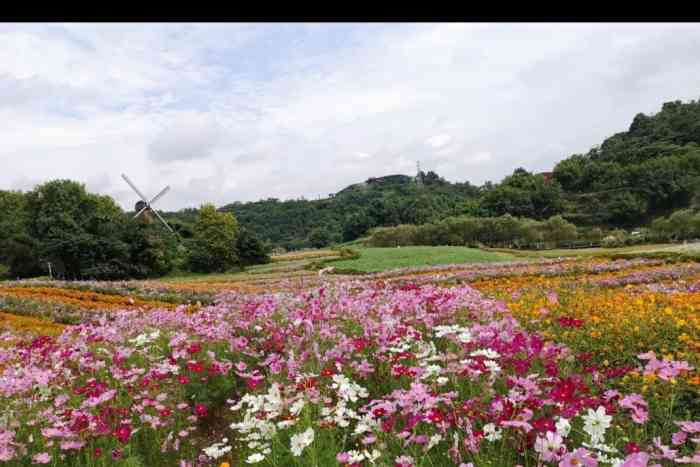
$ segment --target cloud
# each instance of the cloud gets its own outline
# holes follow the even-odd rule
[[[195,113],[185,113],[176,117],[173,121],[168,123],[156,136],[148,147],[149,156],[153,162],[164,162],[183,161],[208,158],[223,138],[224,129],[210,115]]]
[[[76,179],[117,199],[126,209],[133,207],[134,195],[118,176],[124,171],[150,196],[169,183],[173,190],[158,203],[166,210],[212,201],[218,204],[267,198],[316,198],[370,177],[393,173],[414,174],[419,160],[424,171],[435,170],[450,181],[497,181],[519,166],[536,171],[546,170],[571,153],[584,152],[613,133],[626,129],[637,112],[657,112],[664,101],[698,99],[700,30],[693,24],[335,24],[0,24],[0,102],[0,188],[31,188],[31,184],[58,177]]]
[[[448,145],[452,141],[452,137],[447,134],[439,134],[441,135],[436,135],[429,138],[425,141],[426,145],[435,149],[439,149],[444,147]]]

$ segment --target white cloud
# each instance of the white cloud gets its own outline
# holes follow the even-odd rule
[[[425,141],[425,144],[435,149],[439,149],[444,147],[448,145],[452,141],[452,137],[447,134],[439,134],[441,135],[436,135],[429,138]]]
[[[543,171],[573,152],[584,152],[607,136],[625,129],[637,112],[656,112],[665,100],[698,98],[700,31],[693,24],[450,24],[333,24],[100,24],[0,25],[0,95],[0,188],[30,188],[34,183],[57,177],[78,179],[132,207],[135,199],[118,175],[126,171],[149,195],[169,183],[173,189],[160,203],[167,210],[212,202],[324,195],[366,178],[393,173],[414,174],[417,159],[424,170],[436,170],[451,181],[497,181],[518,166]]]

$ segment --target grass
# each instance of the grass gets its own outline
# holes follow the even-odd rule
[[[439,246],[435,247],[425,246],[413,246],[397,248],[355,248],[360,254],[360,258],[329,263],[329,265],[341,270],[352,270],[362,272],[376,272],[394,268],[448,264],[506,261],[515,258],[510,254],[498,252],[490,252],[472,248],[451,246]]]
[[[690,259],[700,258],[700,243],[690,243],[686,245],[680,244],[648,244],[611,248],[592,248],[570,249],[535,250],[488,249],[487,251],[511,254],[518,257],[531,258],[547,258],[570,257],[592,258],[597,257],[626,256],[633,257],[650,255],[657,256],[665,254],[676,255],[681,255]]]

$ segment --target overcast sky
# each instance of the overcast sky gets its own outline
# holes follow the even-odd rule
[[[35,184],[59,177],[83,181],[90,190],[111,195],[124,207],[130,210],[137,198],[119,176],[126,172],[148,197],[169,183],[173,190],[154,206],[173,210],[210,201],[218,205],[264,198],[316,198],[372,176],[415,173],[416,162],[452,181],[497,181],[520,166],[532,171],[544,171],[569,154],[584,152],[615,132],[626,130],[636,112],[656,113],[664,101],[700,98],[700,24],[282,24],[0,24],[0,189],[31,189]]]

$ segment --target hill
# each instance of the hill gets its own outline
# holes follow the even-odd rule
[[[294,249],[310,246],[322,247],[332,242],[353,240],[370,228],[377,226],[389,226],[404,223],[422,224],[446,216],[468,213],[475,205],[479,192],[478,188],[467,183],[449,183],[432,172],[419,174],[420,183],[413,177],[402,175],[392,175],[368,179],[364,182],[351,185],[325,199],[317,200],[290,200],[282,201],[273,198],[249,203],[236,202],[223,206],[220,210],[232,212],[242,225],[273,245]]]
[[[510,215],[541,220],[559,214],[580,226],[629,227],[647,224],[654,218],[689,206],[700,199],[700,102],[666,102],[657,114],[635,116],[628,130],[611,136],[585,154],[574,154],[560,161],[551,173],[535,174],[518,167],[500,182],[475,186],[468,182],[450,183],[434,172],[420,173],[415,177],[396,175],[376,177],[350,185],[325,199],[315,200],[300,199],[283,201],[273,198],[252,202],[227,204],[219,209],[234,213],[240,224],[271,245],[291,249],[326,246],[331,243],[354,240],[372,227],[427,223],[457,215],[490,216]],[[190,209],[168,214],[183,229],[197,210]]]

